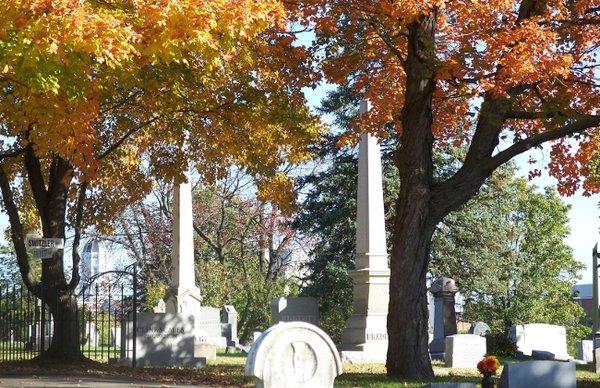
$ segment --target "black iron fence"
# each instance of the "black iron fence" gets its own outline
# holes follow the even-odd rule
[[[67,302],[75,312],[69,319],[75,322],[80,338],[80,349],[84,356],[97,361],[106,362],[119,359],[121,363],[130,363],[135,367],[135,338],[137,306],[137,278],[135,270],[131,272],[121,271],[111,271],[96,275],[81,284],[69,298],[62,297],[63,303]],[[61,324],[57,320],[65,317],[54,317],[51,311],[58,311],[57,306],[49,306],[36,297],[24,287],[13,286],[4,288],[0,287],[0,361],[33,359],[49,348],[55,335],[55,326]],[[43,298],[58,301],[58,295],[54,298]]]

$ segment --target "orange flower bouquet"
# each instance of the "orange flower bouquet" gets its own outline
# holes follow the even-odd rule
[[[500,363],[497,357],[492,355],[490,355],[483,358],[482,360],[478,362],[477,367],[478,371],[484,376],[482,380],[482,388],[493,388],[494,384],[491,376],[496,375],[500,366]]]

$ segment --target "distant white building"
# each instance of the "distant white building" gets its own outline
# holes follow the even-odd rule
[[[93,281],[97,275],[107,271],[113,270],[112,260],[110,252],[106,248],[104,242],[96,239],[90,239],[84,246],[81,256],[80,274],[81,278],[80,285],[88,285],[91,279]]]

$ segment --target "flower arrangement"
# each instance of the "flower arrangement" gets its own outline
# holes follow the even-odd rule
[[[498,370],[500,366],[500,363],[497,357],[492,355],[490,355],[485,357],[477,363],[477,368],[480,373],[484,375],[496,375]]]
[[[500,363],[497,357],[492,355],[488,355],[478,362],[477,367],[478,371],[483,375],[482,388],[494,388],[494,382],[491,375],[496,375],[500,366]]]

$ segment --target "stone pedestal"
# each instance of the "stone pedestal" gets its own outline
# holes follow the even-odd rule
[[[342,342],[340,346],[342,359],[354,362],[386,362],[388,342],[387,327],[387,319],[389,296],[389,282],[390,272],[388,264],[382,182],[381,153],[377,138],[365,132],[361,137],[359,148],[359,163],[357,197],[356,250],[356,270],[349,273],[353,280],[353,314],[348,320],[342,335]],[[361,101],[361,116],[369,110],[368,101]]]
[[[434,295],[434,337],[430,344],[430,352],[433,357],[439,357],[445,352],[445,338],[449,336],[457,334],[457,325],[455,309],[455,294],[459,291],[452,278],[442,277],[433,282],[429,290]]]

